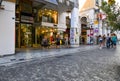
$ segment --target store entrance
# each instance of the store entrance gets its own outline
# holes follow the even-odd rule
[[[20,31],[21,35],[21,47],[32,47],[32,24],[26,24],[22,23],[21,26],[21,33]]]
[[[35,36],[35,44],[37,44],[37,46],[41,46],[43,38],[46,36],[48,40],[50,45],[55,41],[57,33],[57,29],[50,27],[35,27],[35,33],[36,31]]]
[[[81,26],[81,44],[87,44],[87,25],[83,24]]]

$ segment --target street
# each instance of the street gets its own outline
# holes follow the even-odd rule
[[[7,66],[0,66],[0,81],[120,81],[120,46],[118,45],[116,49],[112,48],[108,49],[107,48],[99,49],[97,46],[96,48],[91,50],[77,51],[73,53],[67,54],[60,56],[55,56],[42,59],[37,59],[39,58],[30,61],[14,64]]]

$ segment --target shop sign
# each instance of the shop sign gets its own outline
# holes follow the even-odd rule
[[[30,32],[26,32],[26,34],[33,34]]]
[[[53,27],[57,27],[57,24],[45,22],[40,23],[43,25],[41,26]]]
[[[21,15],[21,22],[31,23],[35,22],[34,21],[33,17]]]
[[[98,28],[97,28],[93,31],[96,33],[98,33]]]
[[[98,22],[96,19],[94,22],[95,25],[99,23]]]

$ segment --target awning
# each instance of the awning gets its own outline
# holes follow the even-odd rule
[[[59,5],[57,4],[59,3],[55,0],[44,0],[53,4]]]

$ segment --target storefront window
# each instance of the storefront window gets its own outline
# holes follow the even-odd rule
[[[58,12],[53,10],[43,9],[44,10],[39,10],[38,13],[38,21],[41,22],[55,23],[56,25],[58,22]]]
[[[52,44],[53,41],[55,41],[57,33],[57,29],[56,29],[49,27],[36,27],[36,36],[35,34],[36,38],[35,41],[36,39],[36,44],[37,44],[41,45],[42,41],[42,39],[46,36],[49,41],[49,44]]]
[[[21,23],[21,47],[31,47],[32,45],[32,24],[27,24]]]

